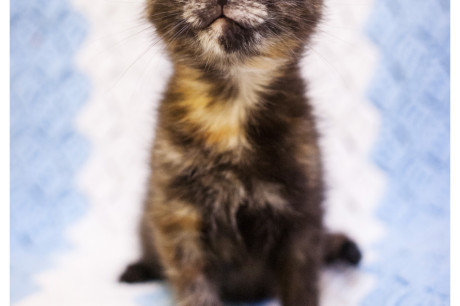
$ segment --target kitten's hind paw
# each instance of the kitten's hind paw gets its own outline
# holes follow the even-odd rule
[[[341,255],[341,259],[353,265],[358,265],[361,260],[362,256],[361,252],[359,248],[356,243],[350,240],[343,242],[342,248],[340,253]]]
[[[345,235],[341,234],[327,234],[325,244],[325,257],[324,259],[327,264],[335,262],[344,262],[353,265],[358,265],[361,260],[362,256],[361,252],[359,248],[355,242]]]
[[[145,264],[145,263],[140,262],[133,264],[129,265],[120,277],[119,280],[120,282],[129,283],[138,283],[151,281],[158,280],[162,280],[163,276],[159,269],[155,269]]]

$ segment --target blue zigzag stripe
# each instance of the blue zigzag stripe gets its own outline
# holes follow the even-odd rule
[[[370,98],[382,113],[382,129],[373,155],[375,162],[388,174],[389,186],[377,214],[387,227],[387,235],[378,248],[379,262],[368,268],[378,279],[377,287],[361,305],[449,305],[449,219],[450,117],[450,56],[449,52],[450,23],[449,16],[450,6],[448,0],[377,0],[368,25],[369,35],[381,51],[382,58],[376,77],[369,91]]]
[[[11,249],[11,300],[14,302],[36,290],[36,286],[31,280],[31,275],[52,265],[49,256],[53,251],[67,246],[63,236],[64,229],[84,212],[86,202],[73,186],[75,174],[87,155],[88,145],[82,137],[76,134],[73,125],[74,117],[87,97],[89,90],[88,81],[75,68],[72,62],[75,52],[84,39],[87,26],[85,20],[71,9],[67,1],[59,0],[11,1],[11,158]]]

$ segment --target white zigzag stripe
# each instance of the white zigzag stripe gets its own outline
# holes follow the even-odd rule
[[[374,2],[373,0],[355,1],[343,1],[328,0],[324,21],[318,33],[313,46],[304,62],[304,74],[310,82],[309,95],[313,103],[319,120],[328,191],[326,205],[326,224],[331,230],[342,231],[354,238],[362,248],[364,253],[363,264],[373,261],[375,257],[370,247],[383,235],[382,224],[373,216],[374,210],[383,192],[385,179],[383,173],[371,162],[369,154],[378,133],[380,118],[378,111],[365,97],[365,91],[372,77],[377,61],[377,51],[365,36],[363,28]],[[371,275],[355,269],[339,271],[332,269],[327,269],[322,278],[322,306],[356,306],[373,287],[374,280]]]
[[[147,174],[148,149],[153,135],[154,117],[154,106],[170,73],[170,66],[158,46],[149,49],[152,33],[142,18],[142,1],[130,2],[109,1],[73,0],[76,7],[82,11],[90,23],[91,32],[77,59],[81,68],[89,76],[93,83],[92,95],[79,116],[77,124],[79,130],[90,139],[92,146],[91,156],[79,175],[78,184],[91,203],[87,213],[67,234],[75,249],[57,256],[55,268],[35,276],[42,290],[18,303],[17,306],[56,305],[92,305],[96,306],[135,305],[137,296],[161,291],[159,285],[128,286],[116,283],[117,278],[127,263],[135,259],[137,254],[136,228],[141,206]],[[326,221],[330,228],[347,232],[365,248],[365,261],[372,260],[369,249],[382,233],[381,226],[373,217],[373,210],[378,201],[384,185],[384,177],[369,160],[369,151],[377,134],[379,119],[377,112],[363,96],[376,63],[376,53],[361,31],[373,0],[341,2],[330,0],[327,16],[310,54],[304,62],[304,71],[311,84],[309,92],[321,123],[322,144],[325,155],[328,187],[327,214]],[[323,306],[356,306],[359,301],[372,287],[372,278],[359,270],[339,271],[327,270],[322,279]],[[169,305],[164,301],[152,301],[152,305]]]

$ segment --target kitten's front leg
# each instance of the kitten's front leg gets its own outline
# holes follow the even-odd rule
[[[151,209],[149,214],[153,220],[155,243],[167,277],[171,284],[176,296],[176,301],[178,306],[220,306],[222,304],[214,287],[207,278],[204,272],[205,263],[204,252],[200,238],[201,232],[201,217],[197,210],[191,204],[178,200],[165,203],[152,203]]]
[[[322,235],[321,230],[312,227],[300,233],[296,233],[286,240],[280,251],[278,266],[279,272],[281,300],[283,306],[319,306],[319,290],[318,286],[319,278],[319,272],[322,260],[322,248],[321,243]]]

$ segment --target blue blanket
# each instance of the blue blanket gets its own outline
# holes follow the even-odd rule
[[[382,120],[381,130],[372,154],[373,161],[386,173],[388,184],[376,214],[383,223],[386,233],[375,247],[378,257],[376,261],[362,268],[377,279],[372,291],[361,301],[361,305],[449,305],[449,279],[450,275],[449,238],[450,110],[450,5],[448,0],[377,0],[364,30],[380,52],[380,61],[368,91],[368,98],[379,110]],[[74,120],[91,93],[90,79],[74,67],[75,56],[91,28],[82,13],[76,11],[67,0],[16,0],[11,2],[11,260],[11,300],[18,303],[41,291],[33,277],[54,267],[53,256],[65,250],[71,252],[73,247],[63,236],[64,231],[87,213],[88,202],[75,186],[75,177],[91,153],[87,139],[77,133]],[[146,305],[160,296],[141,297],[133,302]]]

